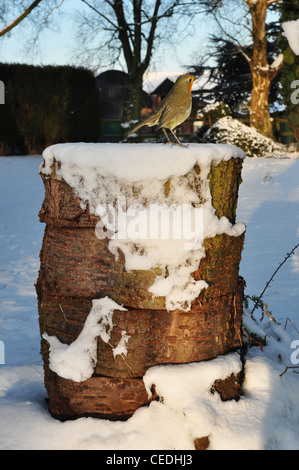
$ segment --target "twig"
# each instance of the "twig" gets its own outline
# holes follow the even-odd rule
[[[248,334],[245,330],[246,329],[242,328],[243,334],[246,338],[250,340],[254,343],[260,347],[261,351],[263,351],[263,349],[265,345],[265,344],[262,343],[258,341],[254,338],[253,338],[250,336]],[[268,336],[266,333],[265,338],[266,338]],[[265,342],[266,340],[264,338],[264,340]]]
[[[280,374],[280,377],[286,373],[287,371],[287,370],[291,369],[295,369],[299,368],[299,366],[286,366],[285,370]],[[295,373],[299,374],[299,372],[293,371]]]
[[[299,336],[299,332],[298,330],[291,320],[288,318],[287,318],[285,323],[284,330],[286,330],[287,322],[289,321],[293,327],[296,331]]]
[[[61,304],[60,303],[58,304],[61,311],[66,322],[68,323],[68,321],[62,308]]]
[[[247,295],[244,297],[249,299],[254,303],[256,303],[256,307],[258,307],[261,309],[262,313],[262,314],[266,314],[270,320],[276,322],[276,321],[271,312],[264,308],[264,305],[267,306],[267,304],[264,304],[259,297]],[[252,311],[251,314],[252,316]],[[263,320],[263,315],[262,318]]]
[[[250,314],[252,317],[252,315],[254,311],[257,307],[259,302],[260,301],[269,285],[279,270],[282,266],[295,251],[298,248],[299,244],[299,243],[288,253],[287,254],[284,259],[279,265],[274,272],[269,280],[266,284],[265,287],[255,303],[255,304]]]

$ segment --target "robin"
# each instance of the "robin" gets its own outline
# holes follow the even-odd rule
[[[159,106],[149,118],[141,122],[130,131],[129,135],[135,132],[142,127],[146,125],[151,127],[157,125],[157,130],[161,128],[166,136],[168,143],[172,143],[169,139],[166,129],[167,128],[171,131],[177,142],[174,144],[186,147],[180,141],[173,131],[173,129],[185,121],[191,113],[192,103],[192,99],[191,90],[194,79],[193,75],[188,73],[180,76],[176,81],[173,87],[165,98],[161,102]]]

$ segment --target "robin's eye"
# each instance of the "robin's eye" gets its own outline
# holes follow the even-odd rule
[[[189,80],[190,84],[192,81],[191,77]]]

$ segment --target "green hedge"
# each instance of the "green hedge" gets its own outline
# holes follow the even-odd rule
[[[20,64],[0,64],[0,79],[5,83],[5,104],[0,106],[0,154],[29,153],[39,153],[46,147],[55,143],[72,142],[97,142],[100,137],[100,96],[94,76],[89,70],[67,66],[50,66],[38,67]]]

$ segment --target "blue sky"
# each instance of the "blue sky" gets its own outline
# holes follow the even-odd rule
[[[33,52],[24,50],[25,39],[30,36],[29,22],[23,24],[14,29],[9,37],[0,38],[0,60],[4,62],[16,62],[33,64],[38,65],[46,65],[51,64],[55,65],[74,64],[74,53],[77,44],[75,38],[75,33],[76,29],[73,17],[74,13],[78,8],[82,8],[82,2],[79,0],[65,0],[59,15],[53,16],[54,20],[54,25],[58,31],[52,31],[48,30],[42,33],[38,46],[38,50]],[[154,56],[150,71],[180,73],[185,71],[184,65],[194,63],[197,52],[207,41],[208,34],[212,33],[212,26],[206,22],[204,17],[200,17],[192,34],[181,43],[180,37],[174,37],[173,43],[175,47],[167,46],[158,49]],[[120,69],[120,66],[114,67]]]

